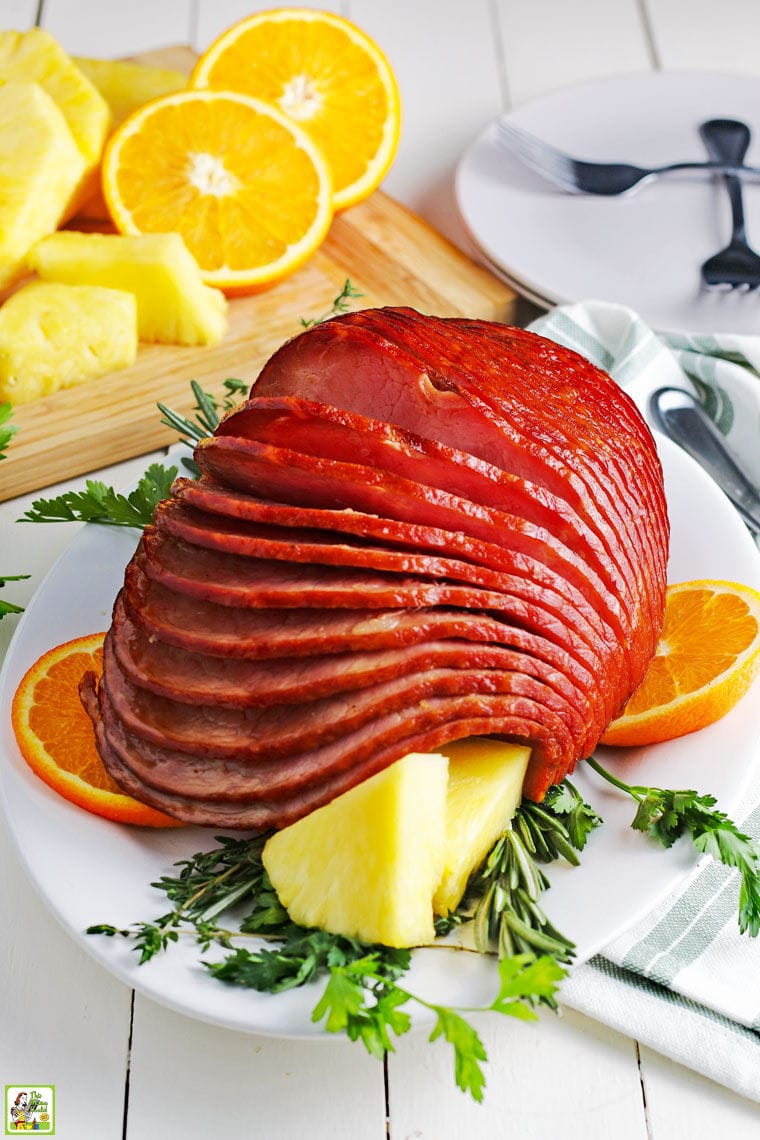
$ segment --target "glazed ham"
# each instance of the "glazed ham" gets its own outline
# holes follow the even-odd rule
[[[87,679],[82,691],[106,768],[127,792],[186,821],[250,829],[282,828],[411,751],[431,750],[468,735],[487,735],[527,743],[533,749],[523,792],[538,801],[588,753],[641,680],[658,642],[663,616],[669,529],[660,466],[651,435],[631,399],[607,376],[574,353],[526,331],[485,322],[432,318],[407,309],[379,309],[342,316],[307,331],[282,347],[265,366],[248,399],[195,452],[201,480],[180,479],[147,528],[126,573],[106,641],[102,682]]]

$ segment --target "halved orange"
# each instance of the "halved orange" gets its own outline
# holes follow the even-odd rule
[[[46,784],[72,803],[93,813],[118,822],[155,827],[182,826],[178,821],[136,800],[124,793],[106,772],[96,747],[93,726],[80,701],[78,684],[88,670],[101,674],[104,633],[98,633],[73,640],[53,648],[36,661],[26,673],[15,694],[12,706],[12,724],[20,750],[29,766]]]
[[[739,583],[711,580],[696,580],[672,585],[667,590],[664,626],[658,648],[642,683],[629,700],[622,714],[609,727],[600,742],[610,745],[646,745],[690,733],[716,721],[729,711],[748,690],[760,668],[760,592]]]
[[[245,94],[212,91],[183,91],[154,100],[136,111],[111,135],[102,160],[103,193],[116,229],[126,234],[179,232],[198,263],[205,283],[232,295],[253,292],[276,282],[298,268],[322,243],[332,219],[332,181],[327,162],[307,134],[280,111]]]
[[[249,94],[279,108],[307,132],[325,155],[334,177],[334,207],[341,210],[365,198],[379,184],[392,163],[398,145],[400,130],[400,98],[393,71],[379,47],[353,23],[324,11],[300,8],[284,8],[252,15],[231,26],[202,54],[191,75],[190,86],[197,89],[232,90]]]

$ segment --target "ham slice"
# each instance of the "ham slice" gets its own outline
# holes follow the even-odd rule
[[[82,694],[106,768],[127,792],[190,823],[257,829],[284,826],[413,750],[431,750],[466,735],[488,735],[528,743],[532,751],[523,793],[538,801],[589,752],[642,678],[657,644],[663,617],[668,528],[660,467],[651,435],[635,407],[614,382],[575,354],[526,332],[480,322],[437,319],[398,309],[352,313],[307,331],[281,348],[264,367],[250,397],[195,449],[201,480],[179,480],[146,530],[125,575],[106,641],[102,681],[83,683]]]

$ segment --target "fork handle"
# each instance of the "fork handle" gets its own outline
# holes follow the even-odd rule
[[[748,150],[751,136],[748,126],[744,122],[728,119],[712,119],[700,125],[699,132],[712,161],[741,166]],[[731,243],[746,242],[746,233],[741,182],[737,174],[724,174],[724,181],[728,192],[732,215],[732,228]]]

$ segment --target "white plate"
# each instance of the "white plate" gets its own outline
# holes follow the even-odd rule
[[[136,540],[130,532],[91,525],[83,528],[42,585],[20,623],[0,678],[0,752],[5,813],[23,860],[42,897],[69,933],[108,970],[152,999],[190,1016],[244,1031],[285,1036],[313,1036],[324,1032],[309,1021],[319,990],[313,987],[273,997],[226,986],[210,978],[199,962],[199,950],[188,940],[141,967],[127,941],[83,934],[88,925],[104,922],[121,926],[160,915],[167,909],[165,897],[148,886],[179,859],[212,846],[217,829],[151,831],[113,824],[79,810],[54,794],[28,769],[20,755],[10,728],[10,704],[19,680],[28,666],[51,645],[108,627],[111,606]],[[601,783],[592,772],[578,771],[575,780],[584,795],[601,811],[606,823],[594,833],[578,869],[553,866],[546,908],[558,927],[577,942],[579,960],[585,959],[650,909],[695,863],[688,845],[678,845],[667,853],[630,830],[633,803]],[[722,576],[760,587],[760,557],[749,535],[721,493],[688,457],[664,440],[667,489],[673,524],[671,580]],[[722,722],[686,739],[605,759],[639,782],[693,787],[712,792],[729,813],[738,801],[758,756],[756,742],[760,733],[760,701],[744,699]],[[472,955],[435,950],[417,953],[409,987],[438,1001],[471,1005],[490,1000],[495,991],[493,963]]]
[[[659,331],[757,333],[760,329],[760,293],[709,291],[700,286],[699,266],[727,243],[730,226],[727,194],[718,177],[680,173],[647,182],[625,196],[607,198],[566,193],[541,179],[498,143],[496,124],[491,124],[466,153],[457,171],[456,194],[461,216],[476,245],[523,293],[548,305],[594,299],[626,304]],[[567,88],[522,106],[504,117],[574,156],[599,161],[628,161],[645,166],[707,157],[697,131],[700,122],[715,117],[742,118],[752,128],[754,140],[745,161],[760,166],[760,77],[689,73],[648,73],[599,80]],[[760,249],[760,182],[744,182],[748,234]]]

